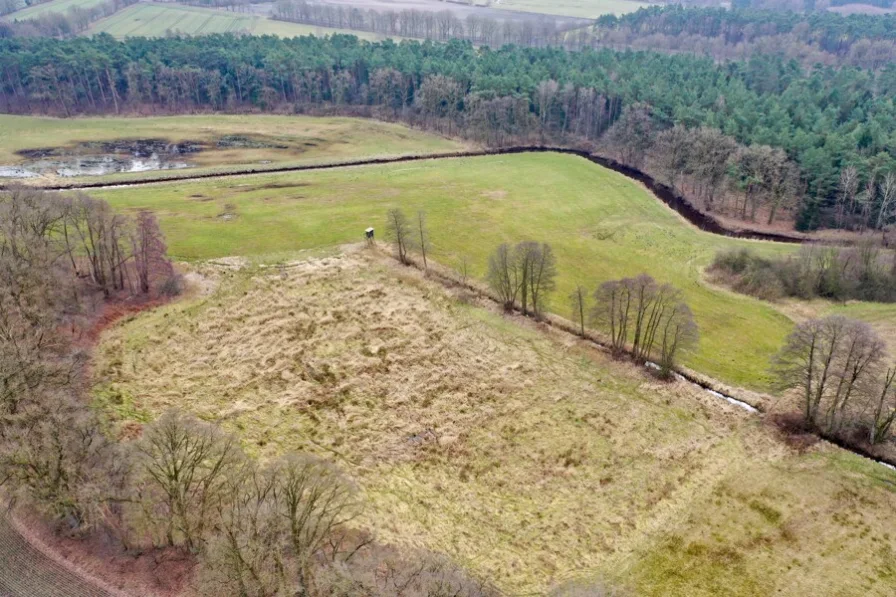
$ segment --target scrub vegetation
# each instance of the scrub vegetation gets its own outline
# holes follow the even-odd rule
[[[331,458],[357,482],[367,508],[354,524],[390,544],[442,552],[507,591],[544,593],[554,586],[619,587],[640,595],[801,594],[861,591],[878,596],[892,591],[890,564],[895,530],[890,512],[896,500],[889,486],[892,471],[824,444],[795,452],[751,415],[683,382],[661,382],[563,333],[541,329],[529,319],[502,314],[496,303],[481,303],[463,290],[449,291],[426,276],[372,250],[356,250],[265,267],[230,261],[195,266],[209,292],[138,316],[104,333],[95,361],[95,404],[115,433],[124,437],[172,407],[186,409],[239,435],[246,450],[266,462],[292,450]]]

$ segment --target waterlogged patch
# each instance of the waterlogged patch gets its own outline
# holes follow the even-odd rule
[[[204,150],[203,144],[191,141],[175,143],[162,139],[140,139],[80,143],[70,146],[19,150],[18,155],[29,160],[19,167],[1,167],[0,171],[9,170],[7,177],[24,178],[47,174],[64,177],[99,176],[117,173],[130,173],[187,168],[192,165],[183,157]]]

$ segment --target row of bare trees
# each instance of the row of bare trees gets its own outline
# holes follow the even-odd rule
[[[489,258],[487,279],[492,290],[498,297],[505,310],[509,311],[519,307],[523,314],[539,317],[545,312],[549,295],[556,288],[556,259],[550,244],[532,241],[523,241],[512,247],[505,243],[500,245]]]
[[[652,363],[658,367],[661,377],[668,378],[673,375],[677,357],[681,352],[692,348],[698,340],[698,330],[691,311],[683,299],[681,292],[670,284],[660,284],[646,273],[635,277],[608,281],[601,284],[592,295],[594,304],[590,311],[590,322],[601,327],[609,332],[611,352],[617,359],[629,354],[637,364]],[[574,316],[579,325],[582,335],[585,334],[586,316],[589,312],[588,293],[579,285],[570,296]]]
[[[0,194],[0,479],[13,495],[27,495],[49,514],[68,521],[75,528],[90,524],[100,511],[116,503],[108,500],[121,478],[117,471],[116,447],[101,434],[94,414],[81,403],[84,373],[83,337],[109,301],[142,301],[178,291],[180,283],[166,255],[166,248],[155,217],[145,212],[132,219],[112,213],[107,204],[84,195],[67,196],[19,188]]]
[[[884,230],[896,223],[896,172],[888,172],[879,177],[875,173],[868,177],[860,187],[861,180],[858,169],[851,165],[844,168],[840,174],[836,199],[834,221],[835,227],[864,231],[869,229]]]
[[[495,47],[512,44],[530,47],[558,46],[567,44],[566,31],[571,28],[555,18],[546,16],[518,19],[496,19],[473,14],[461,19],[449,10],[436,11],[411,9],[382,11],[341,5],[307,2],[303,0],[280,0],[274,4],[273,14],[276,19],[327,27],[372,32],[388,36],[397,36],[442,41],[460,39]]]
[[[626,109],[610,130],[607,138],[620,160],[627,165],[650,172],[675,191],[694,199],[708,211],[717,211],[755,222],[759,211],[763,212],[767,224],[772,224],[784,209],[794,207],[805,190],[798,166],[789,159],[783,150],[762,145],[744,146],[718,130],[709,128],[689,128],[679,125],[657,131],[650,107],[639,104]]]
[[[420,252],[423,263],[424,269],[428,268],[427,255],[431,249],[425,211],[419,211],[412,222],[401,209],[395,208],[388,211],[386,225],[386,237],[395,245],[397,259],[404,265],[411,265],[410,251]]]
[[[692,313],[678,289],[668,284],[660,284],[646,273],[636,277],[604,282],[591,295],[580,285],[569,296],[573,318],[582,336],[586,336],[586,326],[590,323],[610,332],[610,350],[617,359],[629,355],[639,364],[655,364],[663,378],[670,378],[674,372],[677,358],[681,353],[694,347],[698,339],[698,330]],[[557,265],[555,254],[550,244],[524,240],[514,245],[502,243],[489,255],[486,279],[494,296],[506,311],[516,310],[538,318],[547,313],[549,296],[556,289]],[[413,225],[399,208],[389,210],[387,217],[387,238],[394,244],[397,260],[406,265],[411,264],[410,251],[419,251],[427,268],[426,254],[431,249],[424,213],[420,211]],[[461,265],[461,274],[466,281],[467,263],[464,259]]]
[[[883,363],[887,357],[885,342],[867,323],[838,315],[834,315],[800,323],[788,337],[784,346],[775,357],[773,366],[781,389],[794,389],[798,391],[804,418],[807,424],[829,435],[849,440],[859,431],[870,445],[876,445],[890,438],[893,424],[896,419],[896,365],[886,368]]]

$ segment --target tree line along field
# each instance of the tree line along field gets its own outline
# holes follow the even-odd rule
[[[134,37],[162,37],[170,32],[193,36],[221,33],[238,33],[243,32],[255,35],[274,35],[282,37],[292,37],[306,35],[351,34],[365,40],[377,40],[383,37],[370,33],[326,28],[272,20],[261,16],[234,13],[221,10],[171,4],[141,3],[127,7],[111,16],[96,22],[88,29],[87,34],[107,33],[117,38]]]
[[[769,357],[779,348],[792,323],[770,304],[707,285],[701,272],[718,250],[749,245],[765,255],[795,250],[792,246],[729,239],[696,230],[635,182],[581,158],[557,154],[524,154],[474,158],[451,159],[291,174],[263,175],[104,190],[94,193],[117,209],[149,208],[159,215],[173,256],[190,260],[232,256],[267,256],[357,241],[369,225],[382,230],[388,208],[399,206],[411,213],[425,209],[431,230],[434,259],[452,268],[468,259],[473,276],[484,277],[488,255],[499,243],[532,240],[551,243],[557,256],[559,273],[558,286],[550,310],[569,316],[566,298],[577,283],[592,288],[602,281],[645,273],[681,288],[696,317],[701,332],[700,349],[685,362],[694,369],[733,384],[765,390],[769,383]]]
[[[636,0],[500,0],[491,5],[497,8],[554,15],[559,15],[588,18],[594,18],[608,14],[622,14],[636,11],[640,8],[650,5]]]
[[[249,452],[265,461],[289,450],[309,451],[333,459],[360,483],[366,509],[354,523],[391,545],[441,551],[511,594],[543,594],[556,585],[596,595],[603,584],[644,595],[888,594],[892,592],[894,539],[892,471],[828,445],[794,452],[752,416],[685,383],[663,384],[564,335],[534,328],[526,319],[502,317],[495,309],[447,292],[437,283],[377,252],[354,249],[268,267],[196,264],[206,291],[123,322],[104,333],[93,365],[94,403],[123,436],[172,407],[184,408],[237,433]],[[445,222],[433,217],[433,232]]]
[[[69,119],[0,115],[0,166],[27,164],[28,158],[18,152],[41,149],[60,148],[62,153],[98,153],[97,143],[160,139],[170,143],[196,142],[208,147],[184,158],[195,167],[179,170],[145,172],[138,174],[112,174],[95,180],[120,181],[147,176],[184,176],[249,167],[263,168],[263,162],[276,166],[338,161],[366,157],[445,152],[463,149],[465,144],[398,125],[378,121],[346,118],[316,118],[297,116],[255,115],[198,115],[139,118],[79,118]],[[24,183],[66,182],[52,173],[36,179],[23,179]],[[223,147],[219,146],[222,139],[234,141]],[[80,177],[77,182],[93,181],[92,177]]]

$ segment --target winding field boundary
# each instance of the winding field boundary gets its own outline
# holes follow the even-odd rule
[[[214,172],[172,177],[158,177],[118,182],[95,182],[60,185],[36,185],[30,188],[52,191],[122,188],[205,179],[213,179],[254,175],[317,171],[372,165],[382,165],[407,162],[530,153],[557,153],[578,156],[643,184],[658,198],[692,224],[704,231],[729,237],[790,243],[803,243],[809,239],[795,235],[733,228],[724,224],[713,216],[702,211],[682,195],[640,170],[626,166],[612,159],[599,156],[583,150],[549,146],[516,146],[489,150],[467,151],[363,159],[329,163],[262,168],[246,168],[229,172]]]

